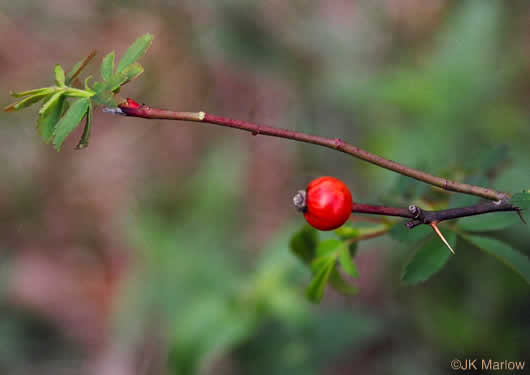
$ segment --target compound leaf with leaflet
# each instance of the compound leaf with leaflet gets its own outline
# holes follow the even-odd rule
[[[498,258],[498,259],[517,273],[530,285],[530,261],[528,257],[506,243],[503,242],[496,239],[472,235],[466,235],[464,238],[480,249]]]
[[[145,54],[147,50],[150,46],[153,38],[153,34],[146,34],[136,39],[133,43],[128,49],[122,57],[116,67],[116,72],[118,73],[125,69],[129,65],[134,63]]]
[[[53,134],[53,144],[55,148],[59,151],[66,138],[79,124],[87,112],[90,104],[90,98],[81,98],[74,101],[66,113],[57,124],[55,130]]]
[[[339,250],[338,259],[341,266],[344,271],[345,272],[352,277],[356,278],[359,277],[359,273],[351,255],[351,250],[347,243],[343,243]],[[358,244],[354,243],[353,245],[355,246]]]
[[[114,70],[115,53],[116,52],[112,51],[105,56],[102,61],[101,68],[101,75],[103,79],[103,80],[108,81],[113,76]]]
[[[46,92],[41,92],[43,93],[36,94],[28,97],[18,102],[12,104],[4,108],[4,111],[7,112],[15,111],[23,109],[32,105],[38,102],[47,96],[49,94]]]
[[[313,227],[305,226],[293,235],[290,240],[289,245],[291,252],[306,264],[310,264],[313,259],[315,255],[316,249],[318,242],[318,233]]]
[[[418,250],[404,268],[401,277],[402,282],[407,285],[417,284],[427,280],[441,269],[447,262],[451,255],[445,244],[437,237],[433,236]],[[450,230],[445,236],[450,245],[454,248],[456,241],[456,234]]]
[[[345,281],[344,279],[336,267],[334,267],[330,275],[328,283],[333,289],[342,294],[347,295],[356,295],[359,291],[358,287]]]
[[[54,70],[55,79],[56,85],[60,87],[64,87],[65,85],[65,73],[62,67],[58,64],[56,64]]]
[[[64,96],[60,96],[57,101],[56,101],[50,105],[45,112],[40,114],[38,120],[37,127],[39,135],[42,137],[43,141],[47,144],[51,141],[56,126],[60,119],[63,112],[65,111],[67,103]]]
[[[335,257],[323,257],[321,258],[317,258],[313,263],[315,269],[313,278],[306,292],[306,296],[313,302],[317,303],[321,301],[324,293],[325,287],[332,272],[335,267]]]
[[[86,123],[80,140],[77,146],[75,148],[79,150],[88,147],[89,139],[91,134],[92,116],[93,106],[92,108],[92,103],[89,103],[88,109],[86,113]]]

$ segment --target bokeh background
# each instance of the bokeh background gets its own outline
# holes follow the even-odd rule
[[[311,275],[288,250],[289,238],[304,222],[291,206],[291,196],[316,176],[333,175],[347,181],[357,201],[379,204],[398,192],[403,181],[394,174],[328,149],[206,125],[121,118],[96,111],[91,145],[85,151],[72,150],[80,134],[73,135],[59,154],[41,142],[35,130],[36,109],[0,116],[0,374],[364,374],[443,374],[451,372],[450,360],[476,358],[530,361],[530,290],[521,278],[492,257],[466,244],[458,244],[457,253],[440,273],[419,287],[400,287],[400,270],[414,250],[387,237],[362,242],[356,259],[360,273],[360,295],[346,298],[328,290],[321,306],[308,303],[303,293]],[[91,70],[96,73],[101,56],[115,48],[119,56],[137,36],[149,32],[155,35],[153,46],[141,62],[147,71],[140,78],[123,89],[122,94],[155,106],[187,111],[205,110],[212,113],[332,137],[338,137],[388,158],[460,180],[495,164],[489,175],[492,187],[514,192],[530,185],[529,119],[530,77],[530,4],[526,1],[377,0],[265,1],[130,1],[0,0],[0,105],[9,105],[8,91],[51,85],[53,65],[60,63],[67,69],[95,48],[100,52]],[[495,234],[529,255],[529,227],[520,224]],[[483,159],[483,153],[493,150],[494,160]]]

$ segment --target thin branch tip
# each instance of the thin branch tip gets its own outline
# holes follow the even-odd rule
[[[127,116],[151,119],[163,119],[170,120],[203,122],[250,132],[255,135],[259,134],[313,144],[333,149],[342,152],[380,167],[443,189],[449,191],[472,195],[495,201],[500,200],[508,196],[506,193],[483,187],[456,182],[415,169],[377,155],[345,142],[340,138],[331,138],[313,135],[290,130],[223,117],[203,112],[179,112],[144,106],[137,107],[121,107]]]

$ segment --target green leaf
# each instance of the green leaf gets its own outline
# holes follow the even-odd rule
[[[54,70],[55,79],[56,85],[60,87],[64,87],[65,85],[65,73],[62,67],[58,64],[56,64]]]
[[[446,246],[437,236],[434,236],[420,248],[404,268],[401,277],[402,282],[407,285],[417,284],[427,280],[442,268],[448,260],[451,254],[449,250]],[[456,234],[450,231],[445,234],[445,236],[450,245],[454,248],[456,241]]]
[[[113,108],[117,106],[114,99],[114,93],[107,89],[108,85],[112,86],[114,84],[111,82],[96,82],[92,88],[96,94],[94,95],[93,99],[97,104]]]
[[[316,256],[318,257],[329,256],[333,254],[331,253],[337,252],[335,256],[338,256],[338,252],[337,251],[342,247],[344,246],[344,242],[340,240],[336,239],[326,239],[328,240],[321,241],[318,245],[316,249]]]
[[[356,295],[359,291],[358,287],[345,281],[344,279],[336,267],[334,267],[330,275],[328,283],[333,289],[342,294],[347,295]]]
[[[323,257],[323,259],[318,259],[312,262],[318,264],[318,268],[316,269],[315,274],[311,282],[311,283],[306,291],[306,295],[312,302],[316,303],[320,302],[322,298],[324,293],[325,287],[332,272],[335,267],[335,259],[332,257]]]
[[[92,114],[93,106],[92,108],[92,103],[90,101],[88,108],[86,118],[86,122],[84,130],[80,140],[76,148],[78,150],[88,147],[89,140],[91,133]]]
[[[47,94],[51,93],[54,89],[53,87],[46,87],[44,88],[34,89],[21,92],[16,92],[10,91],[10,95],[16,98],[30,95],[34,95],[43,93]]]
[[[290,240],[289,245],[291,252],[306,264],[310,264],[313,259],[315,255],[318,241],[318,233],[313,227],[305,226],[300,230],[293,235]]]
[[[100,92],[106,90],[107,84],[107,82],[95,82],[93,86],[92,85],[92,89],[96,94],[96,95]]]
[[[334,261],[336,260],[336,256],[332,254],[333,255],[327,255],[314,258],[311,263],[311,269],[314,275],[315,274],[316,274],[319,269],[330,261],[332,260]]]
[[[121,75],[122,74],[127,77],[126,83],[127,82],[129,82],[133,80],[143,73],[144,69],[139,63],[135,63],[129,65],[124,69],[121,71]]]
[[[120,72],[124,69],[129,65],[135,63],[138,59],[144,55],[151,44],[153,38],[153,34],[145,34],[137,39],[128,49],[123,56],[119,62],[116,68],[116,72]]]
[[[358,291],[357,287],[348,285],[344,280],[336,268],[338,259],[344,271],[353,277],[357,277],[358,273],[350,253],[349,243],[336,239],[329,239],[319,243],[315,251],[317,256],[312,262],[311,266],[314,276],[312,281],[307,291],[307,296],[314,302],[319,302],[323,295],[326,283],[331,276],[333,287],[340,292],[348,294],[354,294]]]
[[[360,230],[351,226],[347,225],[343,225],[343,226],[335,230],[335,232],[340,238],[345,240],[348,239],[352,239],[358,237],[360,233]]]
[[[114,70],[115,53],[116,52],[112,51],[103,58],[101,68],[101,75],[103,79],[103,80],[108,81],[113,76]]]
[[[43,105],[39,110],[39,114],[42,114],[46,112],[50,106],[54,104],[55,102],[59,100],[60,97],[64,95],[64,91],[60,90],[53,94],[48,97],[45,101]]]
[[[487,231],[500,230],[521,222],[519,215],[515,212],[494,212],[486,214],[462,218],[458,220],[458,227],[466,231]]]
[[[33,95],[26,98],[18,102],[12,104],[2,109],[6,112],[8,112],[20,110],[30,106],[38,102],[44,98],[49,94],[47,93],[42,93],[34,95]]]
[[[67,103],[64,96],[60,96],[56,102],[50,104],[45,112],[39,115],[39,117],[37,125],[38,131],[44,142],[47,144],[51,141],[56,126],[60,119],[62,114],[64,111]]]
[[[530,263],[529,258],[507,244],[498,240],[490,238],[473,235],[465,235],[464,238],[480,249],[496,257],[507,266],[511,268],[517,273],[530,285]]]
[[[339,255],[338,259],[341,266],[344,271],[350,276],[355,278],[359,277],[359,274],[350,252],[351,251],[347,243],[343,243],[343,246],[339,250]],[[356,246],[356,243],[352,244]]]
[[[69,108],[70,107],[70,103],[66,100],[66,96],[64,102],[63,100],[63,105],[62,110],[60,116],[64,115]]]
[[[91,60],[96,54],[96,51],[94,50],[86,57],[82,60],[76,63],[70,72],[66,75],[65,82],[66,85],[69,85],[80,73],[88,64]]]
[[[104,83],[104,89],[113,92],[120,88],[122,84],[124,84],[127,80],[127,76],[121,73],[115,73],[109,80]],[[93,87],[97,87],[96,85]]]
[[[89,98],[95,95],[95,93],[91,91],[74,88],[68,87],[64,89],[63,89],[66,96],[72,97],[76,97]]]
[[[90,75],[85,78],[84,85],[85,91],[89,92],[92,91],[89,86],[89,82],[92,78],[92,76]]]
[[[79,124],[85,115],[87,111],[90,104],[90,98],[80,98],[73,102],[69,109],[59,122],[57,123],[56,128],[53,135],[54,136],[53,143],[54,147],[59,151],[63,143],[66,138]]]
[[[345,225],[335,230],[335,233],[343,240],[351,240],[348,248],[352,258],[355,254],[357,249],[357,243],[353,240],[361,235],[361,231],[365,231],[365,228],[361,229],[352,227],[347,225]],[[372,229],[367,229],[370,230]]]
[[[117,105],[114,98],[115,98],[114,94],[110,91],[102,90],[103,91],[99,91],[96,95],[92,97],[92,99],[96,104],[111,108],[115,108]]]

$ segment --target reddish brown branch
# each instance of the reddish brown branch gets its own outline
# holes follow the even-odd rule
[[[227,118],[201,112],[177,112],[144,106],[138,107],[131,107],[126,103],[122,103],[119,108],[128,116],[150,119],[182,120],[208,123],[247,131],[255,135],[264,135],[289,139],[318,145],[343,152],[376,165],[427,183],[445,190],[478,196],[486,199],[499,201],[508,198],[508,194],[483,187],[459,183],[429,174],[381,157],[347,143],[338,138],[329,138],[311,135],[294,131]]]
[[[352,212],[357,213],[372,214],[376,215],[393,216],[408,218],[413,218],[413,216],[408,209],[404,208],[388,207],[383,206],[373,205],[354,203],[353,205]]]

